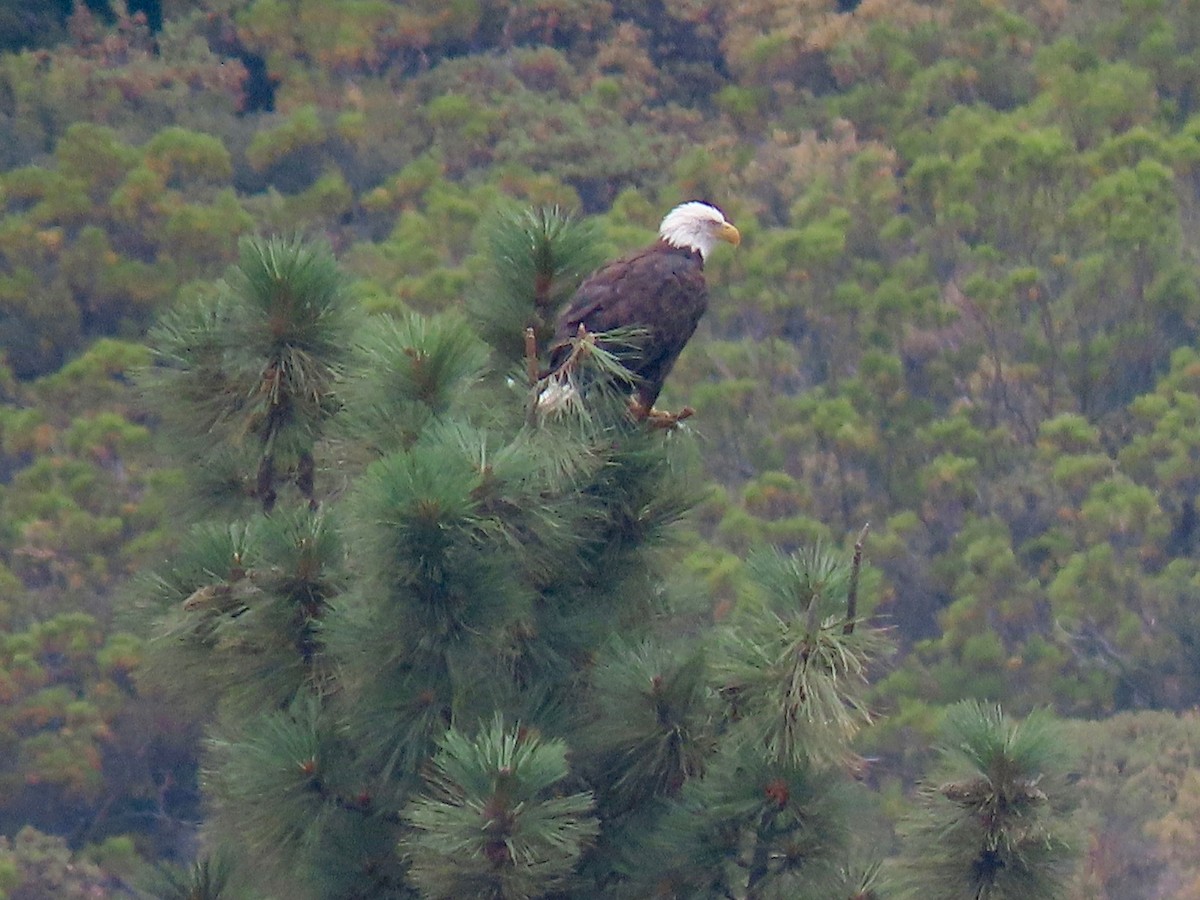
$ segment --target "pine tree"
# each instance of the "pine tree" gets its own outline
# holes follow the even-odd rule
[[[483,291],[469,303],[472,319],[453,314],[362,320],[328,250],[301,242],[251,239],[225,281],[166,316],[152,336],[158,359],[146,391],[186,476],[179,553],[143,586],[163,621],[148,675],[210,718],[204,761],[208,845],[231,863],[234,895],[267,898],[870,897],[877,866],[854,859],[866,829],[852,782],[854,734],[868,722],[867,675],[888,644],[857,612],[862,539],[851,559],[825,548],[793,556],[764,551],[750,559],[748,584],[734,613],[714,627],[697,614],[708,602],[672,569],[673,526],[699,496],[695,441],[687,428],[654,429],[630,420],[623,397],[589,389],[583,403],[545,417],[535,407],[538,355],[552,311],[595,260],[587,228],[553,210],[496,217]],[[620,365],[592,346],[578,352],[579,374]]]

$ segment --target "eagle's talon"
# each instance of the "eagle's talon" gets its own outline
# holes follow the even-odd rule
[[[630,405],[631,413],[633,414],[635,421],[645,421],[649,427],[657,429],[674,429],[679,423],[695,414],[695,410],[691,406],[686,406],[676,413],[660,410],[652,407],[648,409],[634,401]]]

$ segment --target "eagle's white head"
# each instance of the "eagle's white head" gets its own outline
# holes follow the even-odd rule
[[[690,201],[675,207],[663,218],[659,231],[660,238],[672,246],[699,251],[702,258],[706,258],[718,241],[725,241],[736,246],[740,243],[740,234],[737,228],[727,221],[722,212],[714,206],[699,201]]]

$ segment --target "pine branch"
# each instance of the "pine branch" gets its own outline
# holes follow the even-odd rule
[[[546,418],[570,417],[589,425],[596,421],[610,423],[617,409],[627,418],[630,405],[629,396],[640,380],[624,364],[624,359],[639,346],[646,333],[644,328],[629,326],[602,332],[589,332],[581,322],[576,333],[570,340],[568,354],[555,371],[538,382],[535,387],[537,410]]]
[[[678,801],[670,805],[654,830],[639,844],[636,863],[630,867],[630,896],[733,897],[796,896],[828,897],[839,879],[838,865],[847,844],[843,785],[826,770],[768,762],[747,732],[726,736],[703,777],[687,783]]]
[[[806,760],[821,764],[846,763],[850,758],[849,741],[872,717],[865,697],[868,667],[889,648],[881,630],[862,627],[845,632],[847,601],[856,571],[832,555],[816,549],[801,556],[759,551],[748,560],[751,574],[764,593],[765,604],[743,606],[719,638],[722,654],[713,661],[734,715],[757,734],[772,759],[798,764]]]
[[[323,515],[302,510],[231,525],[203,524],[189,531],[174,562],[142,583],[142,595],[164,615],[159,635],[151,642],[144,677],[189,703],[200,697],[214,705],[219,697],[238,710],[273,708],[286,703],[304,686],[320,684],[328,675],[319,640],[319,626],[334,599],[344,590],[340,538]]]
[[[1047,900],[1060,896],[1075,856],[1063,836],[1064,818],[1054,806],[1063,787],[1064,758],[1061,740],[1046,713],[1034,713],[1019,723],[1008,719],[998,707],[966,700],[948,710],[944,724],[940,767],[920,794],[920,809],[902,828],[903,852],[896,866],[901,898],[947,900],[972,895],[996,900]]]
[[[401,840],[401,848],[410,862],[411,878],[429,898],[496,897],[519,898],[544,896],[565,882],[579,857],[598,832],[597,822],[590,814],[592,802],[589,793],[562,794],[557,787],[568,775],[565,744],[557,741],[544,741],[519,727],[505,728],[499,717],[472,738],[453,728],[446,734],[433,761],[426,793],[406,806],[405,815],[413,830]]]
[[[524,334],[525,352],[526,376],[530,390],[526,405],[526,426],[531,427],[537,424],[537,413],[540,397],[540,392],[533,390],[538,382],[540,369],[538,355],[536,335],[534,327],[527,327]]]
[[[204,856],[187,868],[173,869],[159,869],[151,887],[156,900],[222,900],[228,896],[227,891],[231,873],[231,865],[223,855]]]
[[[348,359],[353,320],[340,272],[328,250],[298,242],[273,238],[243,240],[238,264],[211,295],[194,300],[169,313],[151,333],[157,364],[142,380],[166,430],[185,449],[184,458],[198,461],[233,447],[244,470],[230,481],[248,486],[266,514],[273,510],[281,484],[294,480],[308,505],[315,506],[313,449],[340,405],[334,389]]]
[[[468,299],[468,306],[482,336],[508,361],[515,362],[523,357],[525,329],[534,329],[537,347],[544,348],[552,336],[555,313],[569,298],[584,276],[599,265],[605,254],[597,239],[595,227],[591,222],[578,220],[556,207],[502,211],[486,224],[487,267],[478,293]]]
[[[355,343],[354,373],[341,384],[346,406],[342,419],[344,437],[356,444],[366,444],[375,457],[414,444],[426,427],[453,415],[479,387],[488,366],[488,349],[460,316],[449,314],[425,318],[410,314],[397,319],[379,318],[360,333]]]
[[[676,796],[688,781],[702,774],[705,762],[715,748],[706,663],[701,653],[658,646],[647,642],[635,645],[618,642],[600,659],[595,667],[590,721],[574,741],[605,817],[623,815],[656,799]]]

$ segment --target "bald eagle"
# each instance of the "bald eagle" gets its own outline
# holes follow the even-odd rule
[[[545,412],[561,408],[575,391],[570,369],[577,357],[580,339],[599,334],[596,345],[613,353],[630,373],[630,409],[635,419],[645,419],[672,424],[691,410],[672,416],[652,408],[676,359],[696,329],[709,301],[703,270],[704,260],[720,240],[738,246],[741,234],[715,206],[693,200],[673,209],[662,219],[657,240],[649,246],[608,263],[584,280],[558,319],[550,350],[550,361],[539,388],[538,408]],[[631,335],[627,343],[606,341],[602,334],[617,331]]]

